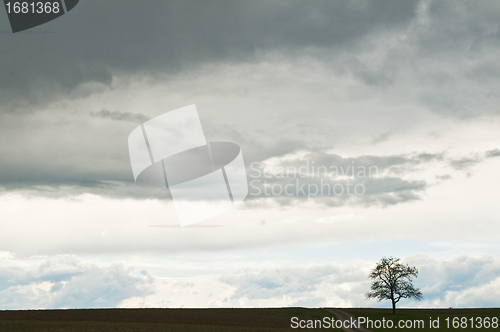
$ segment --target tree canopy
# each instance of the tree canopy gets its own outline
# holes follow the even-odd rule
[[[379,301],[386,300],[391,300],[392,303],[393,315],[396,310],[396,304],[403,298],[414,298],[418,300],[423,299],[423,296],[419,289],[413,286],[413,279],[418,276],[418,269],[401,263],[399,258],[389,257],[390,258],[383,257],[372,270],[369,275],[368,278],[373,280],[371,287],[371,291],[366,294],[366,298],[375,298]]]

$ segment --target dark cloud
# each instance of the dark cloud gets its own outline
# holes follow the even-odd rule
[[[252,206],[264,200],[271,200],[281,205],[291,205],[313,199],[317,202],[330,206],[357,205],[368,206],[389,206],[417,200],[433,184],[424,179],[406,178],[439,161],[444,166],[448,165],[459,171],[468,172],[474,166],[490,158],[494,158],[500,155],[496,149],[481,153],[475,153],[468,157],[456,158],[449,157],[446,152],[434,153],[416,153],[381,156],[369,155],[345,158],[336,154],[320,152],[309,153],[302,157],[284,159],[271,168],[266,164],[246,158],[249,189],[248,204]],[[142,199],[158,198],[165,199],[169,197],[164,191],[138,187],[134,182],[128,159],[126,141],[113,143],[109,146],[121,146],[120,150],[107,156],[108,149],[93,151],[95,137],[89,137],[90,141],[79,143],[88,145],[88,153],[85,157],[77,154],[61,155],[57,149],[54,158],[41,158],[36,164],[25,162],[24,158],[4,161],[0,166],[0,170],[3,176],[0,180],[0,189],[4,191],[17,191],[29,196],[36,195],[51,197],[71,196],[86,193],[119,198],[126,197]],[[133,122],[146,115],[103,110],[93,115],[94,118],[115,119],[119,123]],[[451,178],[451,174],[443,176],[438,173],[435,177],[439,181]]]
[[[423,179],[409,180],[404,178],[426,167],[431,167],[433,162],[441,162],[457,170],[463,171],[468,177],[470,168],[486,160],[500,155],[496,149],[482,153],[475,153],[471,157],[457,158],[448,157],[446,152],[436,153],[418,153],[383,156],[374,156],[370,155],[346,158],[338,155],[320,152],[308,154],[303,157],[284,160],[272,166],[261,163],[254,163],[248,168],[249,184],[249,195],[247,199],[261,202],[265,199],[270,199],[281,205],[291,205],[311,199],[329,206],[355,205],[372,206],[388,206],[422,199],[421,195],[432,185]],[[434,176],[439,181],[451,179],[451,174]],[[250,207],[255,203],[250,202]]]
[[[463,118],[469,118],[484,114],[498,114],[498,94],[492,92],[498,84],[498,51],[500,44],[499,22],[496,18],[500,12],[500,4],[494,1],[485,2],[483,6],[478,6],[472,1],[466,1],[458,3],[451,1],[430,1],[428,5],[425,23],[422,23],[418,33],[414,37],[412,48],[415,52],[413,56],[406,58],[415,60],[414,71],[415,76],[421,84],[432,86],[432,89],[423,89],[420,93],[420,102],[431,110],[438,113]]]
[[[151,118],[143,114],[138,113],[124,112],[114,111],[110,111],[106,109],[103,109],[97,112],[90,112],[91,117],[116,120],[119,121],[126,121],[138,123],[143,123]]]
[[[118,77],[122,78],[132,74],[150,76],[186,72],[209,63],[241,63],[261,60],[263,55],[275,53],[287,59],[304,53],[311,54],[332,68],[336,75],[349,79],[355,77],[360,86],[366,85],[391,98],[405,97],[435,112],[462,118],[498,113],[498,49],[500,44],[498,16],[500,7],[496,2],[483,2],[479,7],[474,1],[465,1],[458,4],[452,1],[395,1],[337,1],[315,0],[305,2],[293,0],[252,1],[238,2],[214,0],[201,2],[180,1],[152,1],[138,3],[130,1],[86,1],[63,17],[31,30],[15,34],[3,33],[0,42],[0,93],[5,109],[9,101],[16,101],[16,106],[50,100],[61,94],[70,95],[83,83],[93,82],[100,88],[112,86]],[[403,89],[395,96],[390,96],[390,89]],[[8,32],[8,26],[4,23],[1,28]]]
[[[406,1],[388,0],[376,2],[362,1],[353,2],[316,0],[306,2],[294,0],[252,1],[236,2],[228,0],[192,1],[85,1],[65,16],[37,28],[16,34],[2,34],[0,41],[0,52],[2,60],[0,67],[0,89],[3,99],[15,97],[35,101],[43,100],[51,90],[67,93],[80,84],[86,82],[97,82],[109,86],[117,74],[145,72],[152,74],[159,72],[175,72],[204,62],[221,61],[246,61],[262,51],[299,49],[309,47],[336,47],[357,42],[364,36],[377,30],[399,26],[414,18],[417,1]],[[8,30],[5,24],[1,28]],[[34,33],[46,31],[51,33]]]
[[[132,74],[153,77],[160,74],[181,73],[181,75],[161,76],[167,80],[175,76],[188,86],[168,93],[183,95],[183,100],[212,94],[203,80],[203,88],[192,88],[192,77],[204,73],[187,70],[205,63],[252,62],[267,52],[276,52],[284,56],[292,56],[297,52],[319,48],[326,52],[314,53],[322,62],[337,68],[326,74],[338,73],[341,79],[352,74],[373,88],[377,97],[389,100],[385,107],[394,103],[389,91],[379,87],[393,80],[404,80],[422,103],[437,112],[441,103],[449,108],[461,103],[461,93],[447,87],[436,89],[436,83],[460,81],[466,70],[471,76],[480,65],[484,73],[495,56],[483,59],[483,53],[467,53],[474,61],[466,68],[461,66],[462,58],[454,57],[443,66],[433,61],[463,46],[461,42],[471,36],[484,49],[496,46],[496,33],[485,31],[495,26],[492,19],[499,6],[489,3],[480,8],[469,3],[456,6],[449,2],[435,3],[426,11],[422,3],[415,1],[346,2],[317,0],[305,2],[276,0],[239,2],[223,1],[192,2],[178,1],[137,3],[129,1],[84,1],[66,16],[30,31],[14,34],[3,34],[0,40],[0,96],[3,100],[0,137],[4,143],[0,148],[0,187],[4,190],[22,190],[55,196],[74,193],[89,192],[118,197],[164,197],[135,187],[130,167],[126,138],[136,125],[159,112],[148,105],[127,112],[111,102],[98,112],[94,106],[84,109],[72,102],[105,86],[120,90],[122,81]],[[371,121],[384,124],[384,109],[372,117],[354,112],[350,124],[344,121],[350,110],[331,111],[335,98],[315,104],[310,90],[298,103],[289,96],[297,91],[290,87],[300,78],[292,69],[290,74],[281,77],[244,101],[258,101],[235,115],[227,124],[222,117],[203,123],[207,138],[236,141],[242,148],[247,164],[300,151],[327,151],[346,139],[358,139]],[[433,162],[444,162],[459,170],[465,170],[499,153],[494,149],[485,155],[478,154],[459,159],[450,158],[443,153],[428,153],[347,158],[332,154],[314,153],[305,158],[319,165],[360,166],[375,165],[382,176],[368,183],[366,201],[388,205],[417,199],[428,186],[424,181],[404,179],[404,175]],[[32,101],[50,99],[54,90],[64,94],[64,115],[48,110],[42,116],[39,108],[29,106]],[[231,99],[225,85],[245,84],[246,74],[240,76],[208,76],[225,82],[215,87],[225,92],[213,95],[219,105],[223,99]],[[394,139],[392,134],[398,125],[371,129],[374,144]],[[402,31],[411,31],[386,53],[382,41],[385,37],[395,38]],[[444,8],[452,7],[465,26],[456,33],[450,28],[458,25]],[[19,102],[17,109],[31,114],[15,117],[9,111],[8,100]],[[329,96],[332,92],[328,81],[319,80],[318,95]],[[458,40],[449,50],[442,46],[450,34],[456,34]],[[487,14],[483,25],[467,17],[464,8],[471,11],[471,17]],[[300,83],[316,89],[317,77],[313,75]],[[86,87],[75,92],[74,87],[93,81],[99,88]],[[404,110],[393,116],[406,122]],[[291,166],[306,160],[283,162],[282,166]],[[361,84],[355,83],[356,88],[347,92],[359,97],[357,90]],[[418,29],[419,15],[428,20]],[[276,84],[284,87],[270,98]],[[244,118],[249,109],[256,116]],[[328,204],[344,204],[336,199]],[[486,85],[487,91],[495,91],[490,85]],[[289,198],[279,198],[285,205]],[[268,67],[261,66],[264,76]],[[285,106],[283,98],[291,98]],[[32,113],[40,118],[30,119]]]
[[[282,205],[288,205],[313,198],[317,201],[330,206],[339,206],[348,204],[370,206],[375,205],[388,206],[420,199],[419,195],[427,189],[428,185],[424,180],[406,180],[401,177],[415,170],[416,166],[443,159],[443,154],[426,154],[379,156],[363,156],[352,158],[344,158],[336,154],[320,153],[313,153],[300,158],[286,160],[271,168],[265,164],[257,163],[250,165],[248,173],[249,177],[250,191],[248,199],[259,200],[265,198],[272,199]]]

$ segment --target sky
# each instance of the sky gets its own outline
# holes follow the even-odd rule
[[[284,1],[104,1],[81,1],[71,12],[38,27],[12,34],[5,10],[0,12],[0,309],[136,307],[264,307],[291,306],[318,307],[389,307],[389,303],[365,299],[371,285],[367,274],[383,256],[395,256],[420,270],[414,285],[425,295],[423,301],[401,300],[401,307],[499,307],[500,292],[500,173],[500,3],[496,1]],[[162,192],[140,188],[135,184],[128,149],[128,135],[141,124],[161,114],[195,103],[207,141],[239,144],[245,162],[249,187],[248,198],[234,209],[190,227],[180,228],[174,205]]]

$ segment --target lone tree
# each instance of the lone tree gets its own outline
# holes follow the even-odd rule
[[[366,298],[375,298],[379,301],[387,299],[392,301],[392,313],[395,314],[396,310],[396,304],[403,298],[414,298],[418,300],[423,299],[423,296],[419,289],[415,288],[412,283],[413,279],[418,276],[418,268],[401,264],[399,258],[389,257],[390,258],[383,257],[369,275],[368,278],[373,280],[371,287],[371,291],[366,294]]]

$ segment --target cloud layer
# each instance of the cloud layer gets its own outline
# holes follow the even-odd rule
[[[0,278],[1,309],[35,308],[83,308],[120,307],[258,307],[266,306],[345,307],[387,307],[391,304],[366,299],[365,295],[369,288],[368,272],[376,262],[364,261],[341,263],[273,266],[268,262],[265,269],[254,272],[234,272],[224,275],[204,275],[188,278],[155,275],[145,270],[137,272],[120,264],[101,266],[84,263],[72,257],[60,257],[40,262],[37,268],[28,269],[16,267],[3,268]],[[399,305],[405,307],[497,307],[500,264],[499,255],[461,256],[446,260],[434,259],[425,254],[418,254],[406,258],[404,262],[419,268],[419,276],[414,283],[425,294],[422,302],[403,299]],[[172,265],[169,269],[172,273],[177,269]]]
[[[64,34],[44,34],[43,44],[30,42],[12,35],[2,39],[2,62],[0,72],[6,73],[8,78],[0,81],[0,89],[3,98],[10,95],[35,101],[47,99],[48,95],[39,93],[43,83],[46,92],[57,90],[67,93],[79,85],[90,81],[109,85],[117,73],[133,73],[143,71],[153,74],[158,71],[175,72],[204,62],[249,60],[259,51],[279,49],[291,50],[314,46],[319,47],[335,47],[354,43],[375,30],[400,26],[414,17],[417,1],[402,2],[390,0],[383,1],[376,5],[366,0],[355,4],[336,1],[316,0],[307,4],[297,1],[284,1],[278,0],[270,2],[250,1],[243,3],[234,3],[223,0],[214,0],[203,4],[183,1],[151,2],[146,5],[113,1],[104,2],[94,1],[80,4],[65,21],[57,20],[36,30],[63,30]],[[25,55],[36,54],[35,61],[22,61]]]

